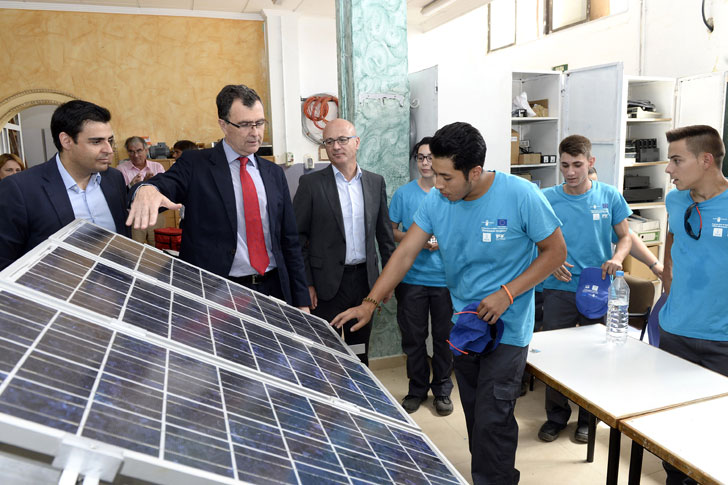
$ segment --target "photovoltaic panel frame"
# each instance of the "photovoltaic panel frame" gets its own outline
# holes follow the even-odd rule
[[[0,274],[0,436],[8,443],[51,455],[61,450],[71,450],[63,456],[84,456],[87,462],[121,463],[121,474],[164,483],[362,483],[464,483],[462,478],[387,392],[323,321],[210,274],[160,253],[106,232],[88,223],[77,221]],[[337,343],[329,345],[326,331]],[[302,333],[295,326],[309,324]]]

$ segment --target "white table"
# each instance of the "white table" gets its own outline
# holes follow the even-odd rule
[[[619,459],[620,432],[617,428],[618,422],[624,419],[718,396],[728,394],[728,378],[665,352],[629,336],[624,346],[607,345],[605,326],[597,324],[586,326],[534,333],[528,355],[528,367],[535,376],[590,412],[611,427],[607,476],[607,484],[617,483]],[[590,448],[587,455],[593,457],[593,443],[595,427],[595,419],[590,424]]]
[[[618,428],[622,432],[633,440],[633,450],[630,470],[631,484],[641,472],[641,460],[635,460],[635,446],[639,447],[638,453],[641,458],[641,447],[646,448],[654,454],[678,468],[701,484],[720,483],[728,483],[728,396],[724,396],[620,421]]]

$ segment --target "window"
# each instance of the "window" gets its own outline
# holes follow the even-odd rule
[[[626,11],[628,0],[547,0],[546,23],[546,34],[551,33],[576,25],[589,21],[608,16],[611,14]]]
[[[516,44],[516,0],[493,0],[488,5],[488,20],[489,24],[488,35],[488,52],[489,52]]]

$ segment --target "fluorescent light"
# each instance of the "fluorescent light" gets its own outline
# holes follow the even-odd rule
[[[456,0],[434,0],[421,8],[420,12],[422,16],[429,16],[446,7],[453,3]]]

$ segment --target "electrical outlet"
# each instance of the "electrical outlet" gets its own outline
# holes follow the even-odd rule
[[[287,152],[286,155],[286,166],[289,167],[294,163],[294,154],[291,152]]]
[[[309,169],[313,169],[315,165],[312,157],[310,154],[306,154],[305,156],[304,154],[304,168]]]

